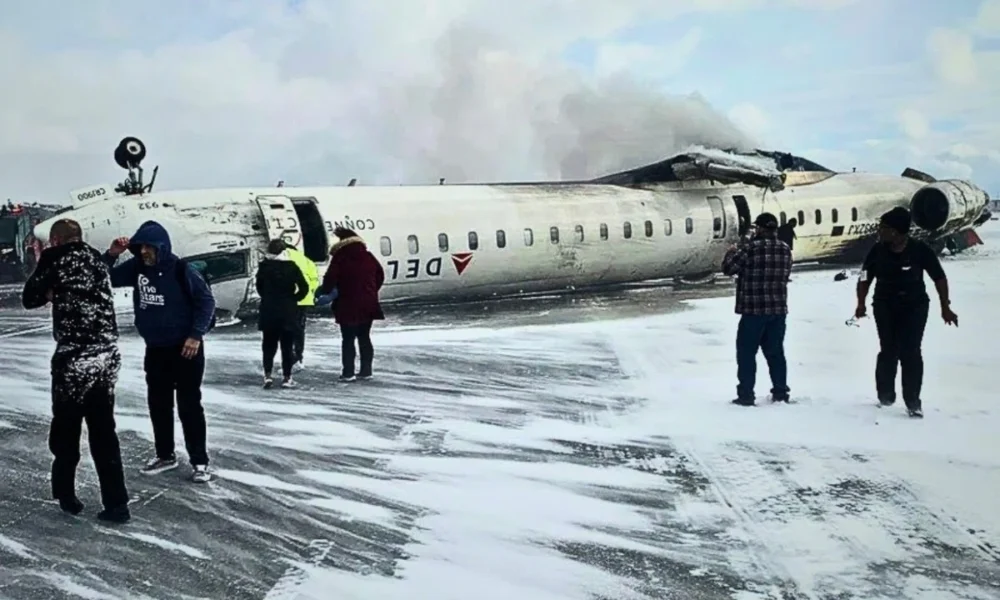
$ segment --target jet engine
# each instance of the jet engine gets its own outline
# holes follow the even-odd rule
[[[928,232],[937,232],[942,229],[953,230],[974,224],[980,217],[988,202],[988,198],[985,192],[971,183],[960,180],[940,180],[929,184],[919,189],[911,199],[910,208],[914,225]]]

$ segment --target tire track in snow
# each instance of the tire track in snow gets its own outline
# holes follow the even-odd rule
[[[759,580],[776,585],[781,600],[819,600],[818,596],[802,592],[798,579],[788,566],[775,559],[778,553],[763,529],[746,507],[744,496],[757,491],[757,496],[766,497],[781,489],[768,479],[766,471],[753,463],[745,461],[734,469],[728,467],[727,461],[706,461],[702,450],[693,442],[671,438],[672,444],[691,464],[699,469],[719,502],[728,508],[735,522],[754,539],[748,546],[752,562],[758,572]],[[646,327],[633,332],[624,328],[610,334],[610,344],[618,357],[620,370],[639,384],[634,393],[643,395],[651,404],[662,400],[661,395],[649,393],[668,376],[661,375],[665,365],[672,364],[673,357],[667,355],[664,337],[652,335]],[[740,469],[751,476],[736,477],[742,485],[738,487],[726,479],[720,469],[739,475]],[[760,488],[765,483],[771,484],[770,488]]]
[[[996,547],[984,534],[927,506],[925,499],[906,482],[876,461],[844,450],[795,447],[766,447],[761,445],[672,438],[673,445],[706,478],[716,499],[728,508],[738,526],[751,536],[758,546],[753,561],[763,575],[782,582],[782,598],[829,599],[855,597],[909,597],[914,585],[942,597],[987,597],[1000,591]],[[663,365],[671,364],[675,357],[659,343],[660,337],[647,333],[629,338],[625,331],[612,339],[623,370],[637,380],[638,387],[653,403],[664,399],[650,390],[664,389]]]

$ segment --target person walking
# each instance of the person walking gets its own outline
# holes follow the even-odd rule
[[[778,220],[770,213],[762,213],[755,219],[755,229],[727,252],[723,259],[722,270],[726,275],[737,276],[735,312],[741,316],[737,332],[736,344],[738,385],[737,396],[733,403],[742,406],[755,406],[756,354],[761,349],[767,362],[772,384],[771,393],[773,402],[788,402],[790,390],[787,384],[787,365],[784,350],[788,304],[787,288],[792,266],[791,248],[777,238]]]
[[[104,255],[104,261],[109,267],[113,287],[132,287],[135,325],[146,346],[144,360],[147,388],[147,398],[154,435],[155,454],[140,471],[144,474],[156,474],[178,467],[174,447],[174,408],[175,400],[192,471],[191,480],[200,484],[210,481],[209,460],[206,448],[207,429],[201,391],[205,368],[205,353],[203,338],[214,324],[215,301],[211,289],[197,270],[174,254],[168,232],[156,221],[147,221],[141,225],[132,237],[116,239]],[[112,266],[126,249],[133,255],[120,265]]]
[[[330,248],[330,262],[319,289],[320,295],[331,295],[335,289],[338,293],[333,303],[333,313],[342,333],[342,373],[339,380],[346,381],[372,378],[374,350],[370,335],[374,321],[385,319],[379,300],[379,291],[384,283],[384,269],[376,257],[369,252],[365,243],[354,231],[339,226],[334,232],[339,241]],[[355,365],[356,354],[355,341],[360,352],[360,366],[356,378]]]
[[[292,373],[293,365],[296,361],[295,344],[303,324],[300,319],[301,302],[304,297],[312,295],[309,284],[301,268],[294,263],[286,243],[279,239],[270,242],[267,248],[267,254],[259,264],[256,276],[256,288],[260,298],[258,314],[258,328],[262,333],[262,358],[264,374],[264,389],[270,389],[273,384],[272,374],[275,355],[280,344],[283,381],[281,385],[285,388],[293,387]]]
[[[794,250],[794,242],[797,238],[795,230],[797,223],[797,218],[792,218],[783,225],[777,228],[777,238],[788,246],[790,250]]]
[[[306,256],[293,245],[283,241],[284,250],[293,263],[298,267],[308,284],[308,294],[298,302],[297,314],[298,326],[297,333],[294,340],[294,347],[295,367],[300,371],[304,366],[304,354],[307,314],[311,307],[315,305],[315,293],[319,286],[320,281],[316,264]]]
[[[63,511],[77,516],[85,507],[76,494],[75,477],[80,458],[80,442],[83,421],[87,424],[90,451],[98,478],[103,509],[97,516],[102,520],[121,524],[130,520],[129,497],[125,482],[120,447],[114,415],[115,389],[121,365],[121,355],[117,346],[118,331],[112,290],[107,269],[102,262],[100,253],[84,242],[80,226],[76,221],[64,219],[55,222],[50,229],[49,247],[42,252],[35,270],[25,283],[22,294],[22,304],[27,309],[40,308],[51,302],[54,340],[57,346],[51,360],[52,412],[48,445],[54,457],[51,470],[52,494]]]
[[[867,315],[866,301],[873,279],[876,283],[872,306],[880,344],[875,371],[876,391],[880,406],[886,407],[894,404],[896,399],[895,386],[898,365],[901,369],[902,396],[910,417],[923,418],[921,392],[924,368],[921,347],[929,311],[929,299],[924,281],[924,272],[934,281],[944,324],[958,326],[958,317],[950,307],[949,289],[946,275],[934,250],[927,244],[909,236],[912,220],[910,211],[904,207],[895,207],[881,216],[878,229],[879,242],[870,250],[863,263],[857,286],[857,302],[855,318],[863,318]]]

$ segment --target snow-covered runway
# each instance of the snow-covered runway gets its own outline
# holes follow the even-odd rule
[[[118,416],[135,518],[117,529],[94,522],[98,488],[88,456],[80,469],[81,498],[89,506],[80,518],[65,517],[48,498],[48,361],[53,344],[45,331],[15,335],[45,322],[20,314],[3,321],[5,366],[0,385],[0,599],[181,598],[296,600],[469,600],[889,598],[939,600],[1000,598],[1000,440],[993,372],[1000,330],[994,307],[1000,291],[1000,233],[992,223],[977,254],[945,260],[961,328],[946,328],[933,309],[925,341],[925,420],[909,420],[902,407],[874,408],[875,326],[845,327],[853,308],[853,281],[833,282],[833,272],[796,273],[793,280],[787,347],[794,405],[731,406],[735,388],[734,339],[737,320],[730,296],[679,304],[662,290],[629,293],[610,300],[529,308],[527,314],[476,318],[413,314],[376,330],[376,381],[346,385],[332,383],[338,373],[339,341],[328,321],[313,322],[300,390],[259,390],[259,342],[253,329],[218,328],[206,344],[210,363],[204,395],[216,481],[204,487],[188,483],[185,468],[149,479],[135,473],[151,448],[141,368],[142,342],[126,337]],[[762,358],[757,393],[769,388]]]

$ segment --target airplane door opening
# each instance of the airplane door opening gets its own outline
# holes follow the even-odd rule
[[[269,241],[280,238],[299,249],[303,249],[303,243],[297,212],[291,200],[285,196],[257,196],[256,202],[263,216]]]
[[[734,195],[732,198],[736,207],[739,220],[738,233],[740,237],[744,236],[749,230],[751,219],[749,206],[745,196],[741,195]]]
[[[314,198],[293,198],[292,202],[301,225],[303,242],[303,252],[305,256],[314,262],[321,263],[327,261],[329,248],[329,239],[324,222]]]
[[[712,230],[713,234],[713,239],[725,239],[726,235],[726,215],[722,201],[719,197],[713,196],[709,196],[707,200],[711,210],[713,218]]]

